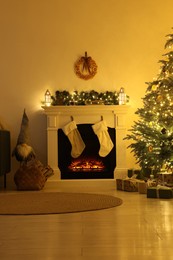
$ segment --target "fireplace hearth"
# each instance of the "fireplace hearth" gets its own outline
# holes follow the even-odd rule
[[[47,117],[47,162],[53,169],[55,174],[49,179],[49,182],[55,182],[62,179],[85,178],[93,179],[98,178],[109,179],[114,178],[114,179],[123,177],[127,175],[126,157],[127,143],[123,139],[126,135],[126,119],[129,106],[125,105],[88,105],[84,106],[58,106],[42,107]],[[98,123],[103,118],[109,128],[113,133],[110,134],[114,144],[114,148],[108,156],[102,158],[98,158],[99,142],[96,135],[93,136],[95,144],[92,144],[92,149],[89,149],[90,144],[87,144],[87,149],[85,149],[86,154],[83,159],[83,154],[79,157],[80,163],[77,161],[72,159],[70,154],[71,146],[66,137],[66,140],[62,147],[59,147],[60,140],[63,133],[62,128],[70,122],[72,117],[80,128],[86,125],[90,125]],[[104,169],[96,169],[86,170],[85,167],[90,167],[88,162],[98,161],[96,164],[101,160],[104,166]],[[83,169],[69,169],[75,164],[81,164],[81,160],[85,160]],[[63,153],[65,145],[68,146],[69,155]],[[63,160],[66,161],[65,168],[61,165]],[[90,153],[88,155],[87,152],[88,148]],[[84,138],[85,134],[82,134],[82,138]],[[68,172],[68,176],[63,174]]]
[[[108,132],[112,141],[114,146],[108,155],[104,157],[99,156],[99,152],[100,146],[97,136],[93,132],[91,124],[80,124],[76,126],[86,146],[82,154],[77,158],[72,158],[71,153],[71,145],[67,137],[61,129],[58,130],[58,156],[59,166],[61,174],[61,179],[105,179],[114,178],[114,171],[116,164],[116,153],[115,146],[116,148],[115,140],[116,142],[115,132],[116,134],[115,128],[108,127]]]

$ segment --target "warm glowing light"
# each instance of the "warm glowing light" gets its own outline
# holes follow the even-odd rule
[[[85,158],[86,159],[82,158],[84,159],[79,159],[75,160],[68,166],[69,170],[74,171],[72,172],[85,171],[103,171],[105,170],[105,166],[101,160],[93,159],[89,158],[91,159]]]
[[[126,95],[124,91],[124,88],[121,88],[119,94],[119,105],[123,105],[126,104]]]
[[[51,104],[51,95],[49,90],[47,89],[45,93],[45,106],[50,106]]]

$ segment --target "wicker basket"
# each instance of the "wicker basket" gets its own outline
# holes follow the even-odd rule
[[[51,171],[51,174],[53,174],[53,170],[49,167],[48,166],[44,167],[38,160],[33,160],[29,162],[21,164],[20,168],[17,170],[14,176],[14,181],[16,185],[18,190],[41,190],[44,186],[48,176],[46,174],[49,170],[49,176]]]

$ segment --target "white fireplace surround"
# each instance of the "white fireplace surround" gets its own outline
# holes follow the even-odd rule
[[[53,169],[55,174],[51,177],[51,181],[58,181],[61,179],[61,175],[60,170],[58,166],[58,139],[57,130],[63,127],[70,122],[73,118],[77,124],[94,124],[98,122],[103,118],[106,122],[108,127],[116,128],[116,166],[114,172],[114,179],[119,178],[127,175],[126,156],[126,149],[127,149],[125,141],[123,139],[126,134],[126,118],[129,106],[125,105],[86,105],[84,106],[58,106],[42,107],[47,117],[47,149],[48,163]]]

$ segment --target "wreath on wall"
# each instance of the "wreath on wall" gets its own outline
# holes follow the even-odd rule
[[[77,61],[74,66],[75,72],[78,77],[85,80],[88,80],[92,78],[96,75],[97,71],[97,66],[95,61],[89,56],[88,58],[87,53],[88,52],[85,52],[85,56],[83,56],[78,60]]]

